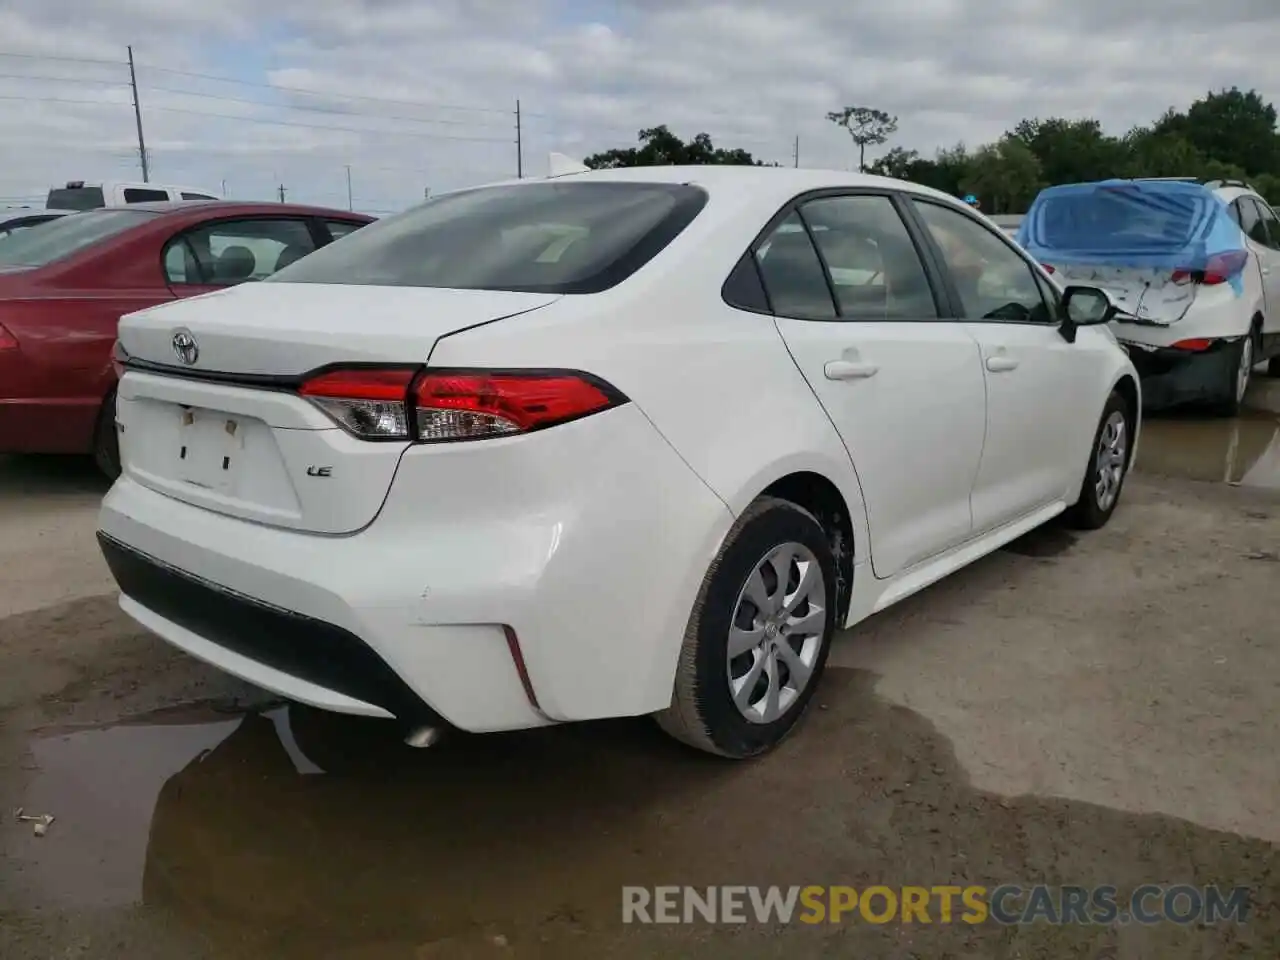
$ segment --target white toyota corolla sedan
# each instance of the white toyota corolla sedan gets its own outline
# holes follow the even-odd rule
[[[835,630],[859,622],[1063,512],[1080,527],[1099,528],[1113,513],[1135,451],[1140,412],[1138,377],[1106,327],[1114,307],[1100,290],[1060,287],[997,228],[950,196],[904,182],[841,172],[724,167],[608,170],[461,190],[374,224],[262,281],[128,315],[119,324],[117,418],[124,472],[104,501],[98,536],[130,617],[188,653],[283,696],[335,711],[397,719],[412,743],[427,744],[442,730],[496,731],[607,717],[653,714],[670,734],[712,753],[741,758],[768,751],[798,723],[818,684]]]

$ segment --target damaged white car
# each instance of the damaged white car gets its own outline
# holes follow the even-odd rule
[[[1019,229],[1017,240],[1064,284],[1084,284],[1106,288],[1122,312],[1112,328],[1142,376],[1145,406],[1152,409],[1190,403],[1207,404],[1224,414],[1235,415],[1244,400],[1254,368],[1269,358],[1269,375],[1280,376],[1280,218],[1252,188],[1239,181],[1180,179],[1118,180],[1057,186],[1040,192]]]

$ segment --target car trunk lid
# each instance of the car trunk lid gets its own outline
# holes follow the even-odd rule
[[[1247,257],[1241,233],[1222,200],[1200,184],[1185,181],[1112,180],[1094,183],[1064,185],[1046,189],[1036,198],[1019,229],[1017,241],[1042,263],[1051,268],[1063,283],[1099,286],[1112,295],[1127,321],[1167,326],[1182,319],[1195,301],[1199,287],[1206,283],[1243,284],[1242,270]]]
[[[120,358],[126,363],[116,399],[122,468],[126,476],[166,496],[222,514],[274,526],[330,535],[354,532],[373,521],[385,497],[408,439],[369,440],[354,436],[299,391],[310,372],[339,365],[423,366],[440,335],[540,308],[557,300],[557,295],[420,288],[348,288],[334,285],[263,283],[202,296],[126,316],[119,325]]]

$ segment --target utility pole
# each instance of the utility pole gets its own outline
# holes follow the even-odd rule
[[[143,182],[149,182],[149,167],[143,131],[143,127],[132,46],[127,46],[130,78],[137,133],[139,157]]]
[[[517,168],[517,178],[523,178],[522,137],[521,104],[517,98],[515,115],[516,125]]]
[[[281,183],[278,187],[279,202],[284,203],[286,198],[286,187]]]
[[[354,211],[353,202],[351,168],[350,164],[345,165],[346,172],[348,203],[348,210]]]
[[[795,137],[793,153],[794,167],[798,168],[799,164],[800,150],[800,139],[798,135]]]

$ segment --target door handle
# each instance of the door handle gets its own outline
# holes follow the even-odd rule
[[[867,363],[854,362],[843,360],[828,361],[824,367],[824,373],[827,379],[834,380],[866,379],[875,375],[878,371],[878,365]]]
[[[1017,368],[1019,362],[1015,359],[1004,355],[995,355],[987,358],[985,364],[988,371],[995,372],[1004,372],[1011,371]]]

